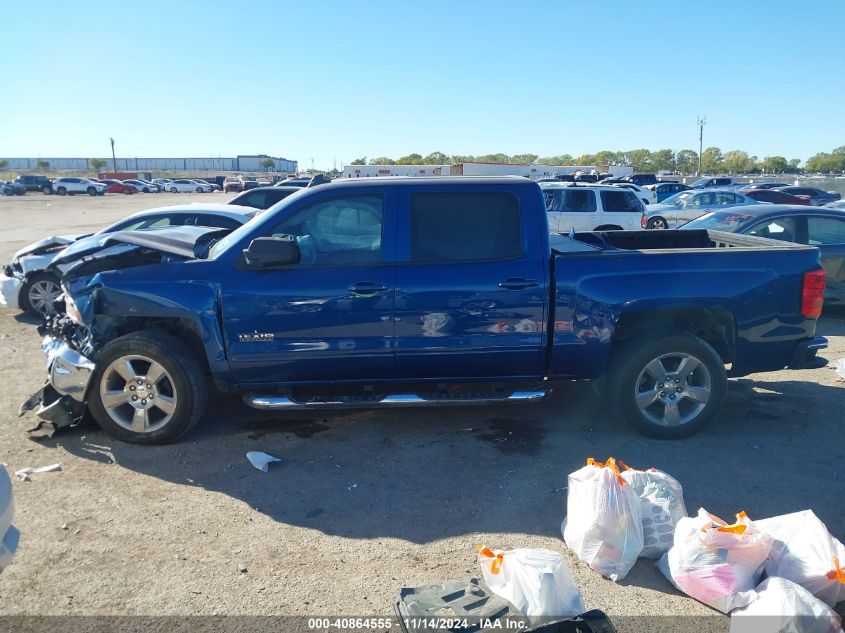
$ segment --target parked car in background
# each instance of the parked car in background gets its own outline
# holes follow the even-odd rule
[[[301,191],[302,187],[287,187],[273,186],[271,187],[259,187],[241,193],[230,201],[229,204],[251,207],[264,210],[269,208],[278,202],[292,194]]]
[[[784,186],[775,189],[793,195],[807,196],[810,199],[812,204],[816,206],[820,206],[841,199],[841,194],[837,192],[828,192],[817,188],[804,186]]]
[[[54,191],[59,195],[88,194],[92,196],[104,195],[108,187],[104,184],[87,178],[65,177],[54,179],[53,184]]]
[[[686,230],[701,229],[715,230],[762,237],[818,247],[820,253],[820,261],[826,273],[825,303],[831,305],[845,305],[845,211],[802,205],[761,205],[739,209],[731,209],[710,213],[681,227]]]
[[[159,191],[158,186],[151,182],[139,179],[128,179],[121,182],[123,182],[135,186],[138,190],[144,193],[155,193]]]
[[[260,177],[256,179],[256,180],[260,186],[264,187],[265,186],[272,186],[272,184],[268,178],[262,177]]]
[[[243,185],[243,181],[240,177],[234,176],[227,176],[224,181],[223,188],[223,192],[240,192],[244,189]]]
[[[650,205],[643,220],[642,228],[651,229],[658,229],[677,228],[696,218],[714,210],[725,207],[760,204],[755,200],[737,192],[722,189],[702,190],[691,189],[674,195],[655,205]]]
[[[733,178],[724,176],[718,177],[705,177],[695,181],[689,187],[693,189],[699,189],[721,187],[728,187],[734,184]]]
[[[18,530],[12,523],[14,516],[14,506],[11,480],[4,466],[0,463],[0,573],[10,564],[19,544],[20,534]]]
[[[218,184],[209,182],[207,180],[195,178],[194,181],[202,184],[210,186],[212,192],[220,191],[221,187]]]
[[[98,182],[107,185],[107,193],[112,193],[133,194],[140,191],[137,186],[130,183],[114,179],[98,179]]]
[[[17,181],[0,181],[0,191],[4,195],[8,196],[17,195],[21,196],[27,193],[26,187]]]
[[[277,182],[274,186],[278,186],[307,187],[310,182],[311,178],[292,178]]]
[[[741,186],[739,190],[742,192],[749,190],[772,189],[781,187],[788,186],[788,183],[778,182],[765,182],[763,183],[749,183]]]
[[[111,234],[119,231],[159,229],[174,226],[200,226],[233,229],[238,227],[257,214],[254,208],[230,205],[194,203],[155,208],[137,213],[106,227],[92,235],[71,235],[51,237],[29,245],[18,251],[0,275],[0,304],[37,314],[49,315],[54,313],[54,302],[61,292],[60,281],[57,274],[49,269],[56,256],[76,253],[95,245]]]
[[[590,173],[579,173],[575,175],[574,180],[576,182],[593,183],[597,183],[600,178],[600,174]]]
[[[52,180],[46,176],[36,175],[21,175],[15,180],[25,187],[27,191],[40,191],[45,194],[53,194],[53,189]]]
[[[681,183],[673,182],[660,182],[653,185],[647,185],[643,188],[653,190],[656,196],[656,200],[658,203],[662,202],[667,198],[677,193],[684,191],[689,190],[689,186]]]
[[[632,183],[642,187],[646,185],[653,185],[657,183],[657,178],[655,174],[651,173],[639,173],[637,174],[632,174],[628,176],[624,177],[625,180]]]
[[[545,183],[541,187],[548,216],[549,229],[555,232],[607,230],[639,230],[646,207],[633,191],[613,185],[576,185]]]
[[[167,191],[169,183],[171,183],[173,179],[163,178],[157,178],[150,181],[158,187],[160,191]]]
[[[169,185],[168,191],[171,193],[184,192],[189,192],[208,193],[212,191],[211,187],[208,183],[203,184],[194,180],[188,179],[174,179]]]
[[[260,186],[257,180],[248,178],[243,181],[242,190],[244,191],[256,188]]]
[[[796,196],[777,189],[749,189],[751,190],[742,189],[742,194],[752,198],[760,202],[766,202],[776,204],[807,205],[812,205],[811,199],[807,196]]]
[[[655,192],[632,183],[626,182],[622,182],[620,183],[614,183],[615,186],[632,190],[645,205],[657,203],[657,198]]]

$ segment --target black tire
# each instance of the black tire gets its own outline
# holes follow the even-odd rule
[[[668,229],[668,222],[663,218],[658,216],[651,218],[647,221],[647,229],[654,229],[659,230]]]
[[[727,391],[727,377],[723,361],[713,347],[703,340],[687,332],[672,330],[667,332],[643,331],[614,354],[610,374],[610,403],[615,414],[625,419],[636,430],[646,436],[661,439],[673,439],[691,436],[706,427],[721,411]],[[654,361],[660,359],[661,367],[671,366],[675,355],[691,357],[700,363],[688,376],[679,378],[668,371],[664,383],[655,384],[653,389],[649,390],[647,368]],[[662,425],[653,420],[660,414],[664,420],[669,410],[662,402],[677,409],[683,417],[691,416],[685,422],[682,417],[677,425]],[[637,404],[636,392],[642,395],[654,394],[654,400],[649,409],[643,410]],[[706,403],[696,402],[686,396],[693,390],[709,393]]]
[[[57,190],[58,195],[63,196],[67,194],[67,191],[65,187],[59,187]]]
[[[164,444],[173,442],[190,430],[202,417],[207,403],[207,383],[205,374],[193,351],[178,339],[165,332],[150,330],[126,334],[105,345],[96,358],[96,368],[89,387],[88,406],[95,421],[107,433],[124,441],[137,444]],[[159,363],[167,372],[171,381],[176,401],[175,411],[169,421],[162,427],[150,432],[142,433],[132,431],[114,421],[103,404],[100,394],[100,389],[104,373],[114,360],[127,355],[141,355]]]
[[[97,195],[97,189],[92,186],[90,187],[88,187],[86,191],[92,197]]]
[[[204,192],[203,191],[202,187],[197,187],[196,190],[196,192],[200,193]]]
[[[43,194],[48,195],[52,193],[52,189],[49,187],[45,186],[41,188],[41,190]]]
[[[14,195],[15,191],[14,193],[11,189],[4,189],[3,191],[4,195],[9,196],[10,196]]]
[[[28,313],[36,315],[43,315],[47,314],[39,309],[31,303],[29,296],[32,289],[35,284],[42,282],[55,285],[57,289],[61,288],[59,279],[53,274],[44,272],[40,273],[35,273],[28,276],[26,281],[20,290],[19,301],[21,308]]]
[[[177,188],[175,187],[171,187],[170,192],[173,193],[177,193]]]

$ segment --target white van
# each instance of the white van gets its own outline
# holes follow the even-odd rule
[[[646,212],[643,202],[629,189],[613,186],[590,185],[586,186],[569,183],[541,183],[547,211],[550,231],[563,233],[573,229],[577,231],[612,230],[641,230],[642,219]]]

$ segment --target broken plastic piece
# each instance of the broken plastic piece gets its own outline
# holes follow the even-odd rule
[[[845,358],[836,361],[836,365],[835,367],[837,375],[837,380],[841,381],[845,381]]]
[[[246,453],[246,457],[255,468],[263,472],[267,473],[271,462],[280,462],[282,459],[260,451],[251,451]]]
[[[29,481],[29,475],[34,474],[57,471],[61,471],[60,464],[56,463],[51,465],[39,467],[28,467],[16,471],[15,474],[21,481]]]

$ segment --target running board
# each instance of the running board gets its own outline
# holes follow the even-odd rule
[[[372,398],[350,396],[333,399],[319,399],[297,400],[289,396],[245,394],[244,401],[248,406],[263,410],[286,410],[309,409],[367,407],[405,407],[443,405],[453,406],[458,405],[480,405],[538,401],[547,396],[550,391],[519,391],[508,394],[491,394],[487,396],[465,395],[460,394],[423,396],[415,394],[390,394],[378,399]]]

